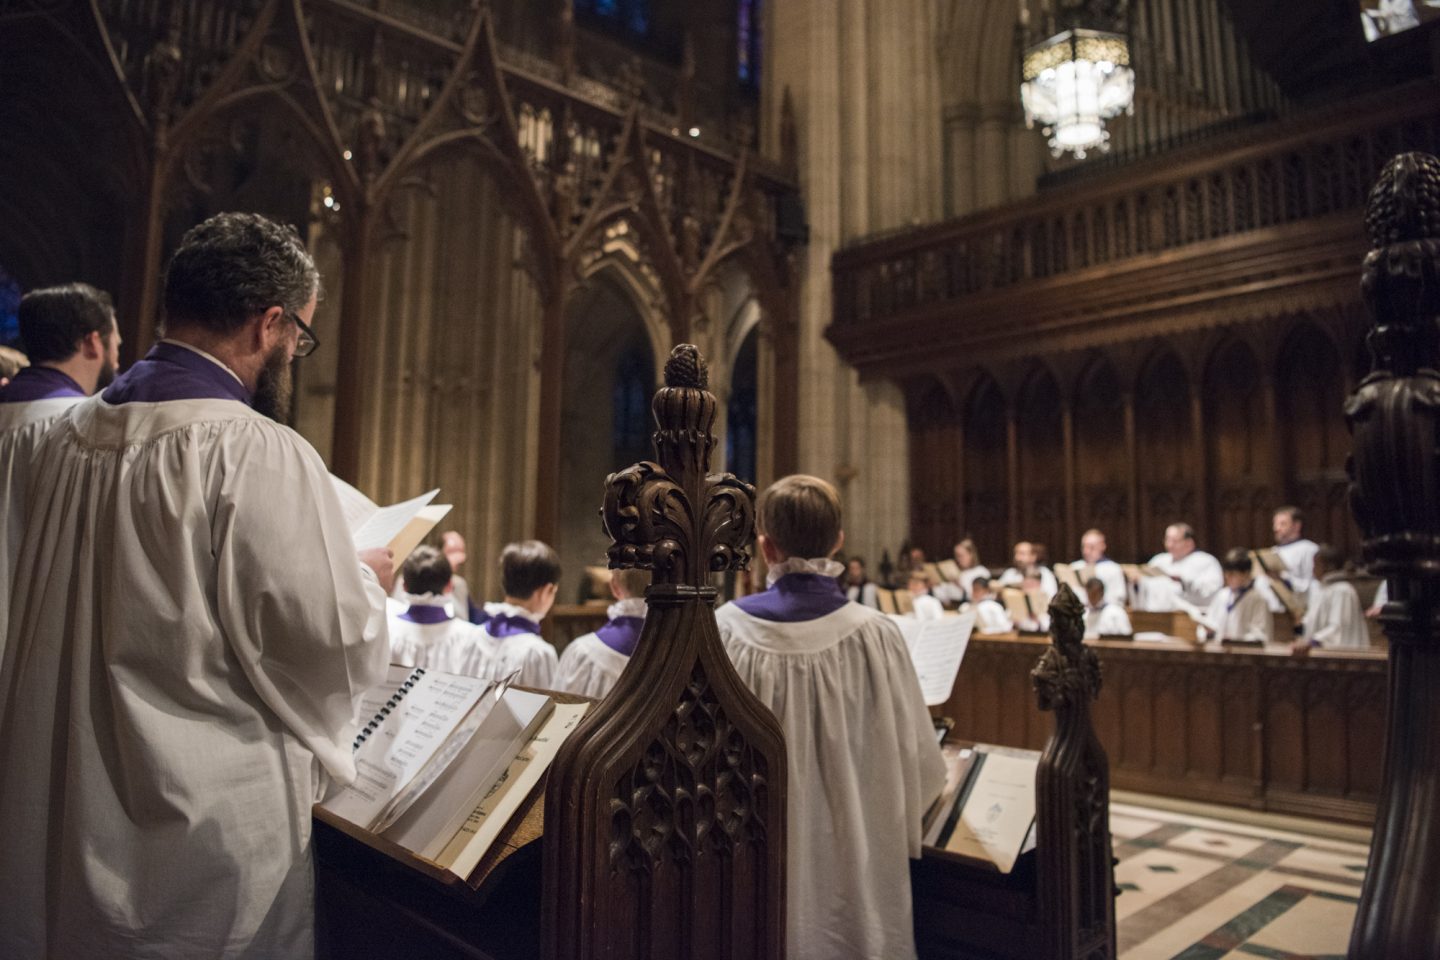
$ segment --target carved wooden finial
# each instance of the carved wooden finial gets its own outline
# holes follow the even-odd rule
[[[1407,376],[1422,368],[1433,368],[1440,359],[1440,340],[1435,321],[1440,312],[1440,161],[1425,153],[1406,153],[1393,158],[1385,167],[1371,193],[1365,221],[1374,247],[1363,263],[1361,291],[1376,324],[1367,338],[1376,370]]]
[[[651,568],[655,579],[646,592],[648,612],[635,653],[615,687],[562,746],[546,787],[544,932],[546,960],[584,960],[644,956],[694,960],[776,960],[784,951],[785,759],[783,736],[774,717],[740,681],[722,645],[714,617],[711,572],[744,567],[754,527],[753,487],[730,475],[707,476],[716,410],[704,358],[694,345],[681,344],[665,364],[665,384],[653,398],[657,461],[646,461],[609,476],[602,516],[612,540],[610,566]]]
[[[754,529],[754,487],[729,474],[707,476],[716,437],[712,431],[719,404],[708,390],[708,366],[696,346],[682,343],[674,349],[664,368],[665,386],[657,392],[651,405],[657,428],[653,436],[658,462],[645,461],[610,476],[602,516],[612,543],[609,555],[610,566],[652,568],[656,583],[684,584],[708,590],[709,573],[748,567],[748,548]]]
[[[1344,411],[1354,444],[1347,466],[1351,507],[1363,537],[1362,556],[1370,572],[1387,578],[1391,597],[1379,617],[1389,640],[1390,681],[1384,771],[1372,849],[1348,954],[1351,958],[1431,956],[1440,940],[1440,914],[1416,909],[1440,882],[1440,834],[1433,829],[1436,764],[1432,743],[1440,721],[1440,703],[1434,696],[1435,678],[1440,675],[1440,403],[1440,339],[1435,322],[1440,315],[1440,161],[1428,154],[1406,153],[1389,161],[1371,193],[1366,221],[1375,248],[1365,257],[1360,288],[1374,321],[1367,339],[1375,367],[1348,400]]]
[[[1084,607],[1069,587],[1062,584],[1049,607],[1052,642],[1031,674],[1041,710],[1055,711],[1055,728],[1041,756],[1036,775],[1038,915],[1045,918],[1039,935],[1045,942],[1042,957],[1116,957],[1113,855],[1109,824],[1109,761],[1094,729],[1090,708],[1101,687],[1101,667],[1095,652],[1083,645]]]

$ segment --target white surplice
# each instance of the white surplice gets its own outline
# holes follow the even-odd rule
[[[983,634],[1001,634],[1010,632],[1014,630],[1014,624],[1008,612],[1002,604],[995,600],[988,597],[971,605],[976,615],[976,632]]]
[[[1273,618],[1263,595],[1253,586],[1238,592],[1226,586],[1216,595],[1207,608],[1196,617],[1197,621],[1214,635],[1214,639],[1271,642],[1273,638]]]
[[[0,522],[5,528],[0,533],[0,588],[0,660],[3,656],[9,611],[11,582],[24,533],[24,511],[26,503],[31,460],[41,438],[52,423],[67,410],[84,399],[79,397],[57,397],[35,401],[0,404]]]
[[[1045,594],[1047,601],[1054,598],[1058,591],[1058,582],[1052,571],[1047,567],[1041,566],[1039,570],[1039,582],[1041,591]],[[1003,572],[998,581],[998,586],[1022,586],[1024,582],[1024,573],[1018,569],[1013,567]]]
[[[405,619],[404,615],[411,606],[436,607],[451,612],[454,605],[449,596],[419,595],[405,594],[405,605],[391,612],[389,619],[390,657],[393,663],[462,675],[474,658],[476,645],[480,642],[481,628],[457,615],[435,623],[419,623]]]
[[[928,594],[920,594],[912,597],[912,615],[918,620],[938,620],[944,616],[944,608],[939,600]]]
[[[1131,621],[1125,609],[1118,604],[1106,601],[1098,607],[1087,606],[1084,621],[1085,627],[1084,634],[1085,638],[1097,638],[1101,636],[1130,636],[1133,632]]]
[[[1310,592],[1310,601],[1303,619],[1303,637],[1323,647],[1341,649],[1364,649],[1369,647],[1369,634],[1357,591],[1341,574],[1333,574],[1314,582]]]
[[[358,559],[326,469],[305,439],[234,400],[198,400],[110,405],[95,397],[74,407],[54,428],[34,460],[27,531],[15,577],[10,637],[0,676],[0,817],[11,826],[0,873],[0,953],[6,960],[311,956],[313,936],[313,879],[310,853],[311,807],[333,779],[352,780],[353,707],[362,691],[383,679],[387,654],[383,590]]]
[[[1308,539],[1298,539],[1285,544],[1277,544],[1272,548],[1283,566],[1283,577],[1300,604],[1305,605],[1314,579],[1313,564],[1319,545]],[[1265,596],[1272,612],[1281,613],[1286,609],[1271,587],[1268,576],[1262,576],[1257,579],[1257,585]]]
[[[1118,563],[1108,558],[1103,558],[1091,567],[1088,573],[1101,581],[1104,586],[1104,602],[1125,606],[1128,598],[1128,586],[1123,570]],[[1081,581],[1082,595],[1078,598],[1083,602],[1087,599],[1083,594],[1088,563],[1082,559],[1069,564]]]
[[[1144,577],[1138,582],[1135,610],[1165,612],[1180,609],[1183,603],[1202,609],[1206,608],[1224,586],[1224,574],[1219,562],[1212,554],[1196,550],[1177,561],[1167,552],[1160,553],[1151,558],[1148,564],[1168,575],[1160,577]],[[1179,577],[1180,583],[1176,582],[1172,577]]]
[[[483,625],[476,637],[476,644],[458,672],[480,678],[498,680],[518,671],[515,683],[521,686],[550,690],[555,688],[558,656],[553,645],[539,635],[539,622],[524,608],[504,602],[485,603],[485,612],[493,617],[517,616],[529,621],[534,632],[497,637],[492,632],[490,623]]]
[[[556,675],[555,689],[597,699],[605,697],[615,685],[631,658],[607,645],[594,633],[589,633],[570,642],[560,657]]]
[[[837,610],[813,620],[787,623],[762,620],[729,603],[716,612],[720,634],[740,676],[779,720],[785,736],[788,762],[787,957],[791,960],[910,960],[915,957],[908,860],[921,854],[921,818],[944,784],[946,768],[901,630],[883,614],[849,602]]]
[[[961,604],[970,602],[972,594],[972,587],[975,580],[980,577],[990,578],[990,571],[982,565],[977,565],[961,570],[959,579],[939,584],[933,591],[934,595],[943,602]]]
[[[861,585],[854,585],[847,587],[846,593],[849,600],[860,603],[865,606],[872,608],[878,608],[878,589],[874,583],[868,581]]]

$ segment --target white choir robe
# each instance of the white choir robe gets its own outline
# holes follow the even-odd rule
[[[51,424],[67,410],[84,399],[80,397],[56,397],[26,402],[0,403],[0,523],[5,527],[0,533],[0,661],[3,657],[9,612],[11,604],[10,588],[24,533],[24,518],[31,461],[41,439]]]
[[[404,599],[409,603],[391,609],[389,620],[390,658],[392,663],[463,675],[465,670],[476,661],[476,648],[480,641],[481,627],[453,614],[454,605],[449,595],[435,596],[431,594],[415,595],[405,594]],[[414,607],[444,611],[447,617],[437,622],[425,623],[407,619],[406,614]]]
[[[847,597],[850,601],[860,603],[865,606],[878,609],[878,589],[874,583],[868,581],[861,585],[853,585],[846,588]]]
[[[939,600],[928,594],[920,594],[912,597],[912,615],[918,620],[938,620],[944,616],[943,606]]]
[[[1319,546],[1309,539],[1299,539],[1286,544],[1277,544],[1272,548],[1284,566],[1284,578],[1300,604],[1306,604],[1313,580],[1313,562]],[[1271,587],[1268,575],[1257,578],[1257,585],[1265,596],[1270,609],[1278,614],[1287,611]]]
[[[1165,612],[1181,609],[1184,604],[1205,609],[1224,586],[1224,574],[1219,562],[1212,554],[1196,550],[1177,561],[1166,552],[1159,553],[1150,559],[1149,564],[1171,576],[1140,578],[1137,587],[1135,610]],[[1172,576],[1179,577],[1181,582],[1177,583]]]
[[[943,602],[961,604],[968,603],[971,598],[972,588],[974,580],[980,577],[990,578],[990,571],[981,564],[962,570],[958,580],[939,584],[933,591],[934,595]]]
[[[1207,608],[1196,617],[1197,621],[1219,640],[1235,640],[1271,642],[1273,638],[1273,618],[1263,595],[1253,585],[1238,592],[1228,587],[1223,588],[1214,598]]]
[[[1364,649],[1369,647],[1369,634],[1357,591],[1341,574],[1333,574],[1313,583],[1310,594],[1310,601],[1303,619],[1303,636],[1313,644],[1328,648],[1343,649]]]
[[[778,623],[752,616],[731,602],[716,612],[720,635],[741,678],[780,721],[787,748],[787,960],[914,960],[909,859],[921,856],[921,819],[943,786],[947,771],[901,630],[883,614],[851,603],[814,620]]]
[[[1087,606],[1084,621],[1085,625],[1084,638],[1097,638],[1101,636],[1128,636],[1133,634],[1132,624],[1125,609],[1118,604],[1105,601],[1098,607]]]
[[[1039,570],[1040,589],[1046,595],[1047,601],[1053,599],[1058,591],[1058,582],[1052,571],[1047,567],[1041,566]],[[999,579],[998,586],[1021,586],[1024,582],[1023,572],[1013,567],[1006,570]]]
[[[34,461],[27,531],[15,577],[10,639],[0,674],[0,817],[11,826],[0,874],[0,958],[34,958],[309,957],[313,949],[313,874],[310,852],[311,808],[333,780],[353,780],[353,713],[360,694],[383,679],[388,657],[384,591],[360,563],[326,468],[313,448],[295,432],[230,399],[111,405],[96,397],[73,407],[53,430]]]
[[[592,632],[571,641],[560,656],[555,683],[555,689],[600,700],[609,693],[630,661],[630,655],[607,644],[598,632]],[[600,629],[613,639],[619,635],[630,641],[637,640],[647,609],[644,597],[622,598],[607,609],[607,624]]]
[[[1128,599],[1128,585],[1122,568],[1118,563],[1107,558],[1102,558],[1093,568],[1093,575],[1104,584],[1104,602],[1124,606]],[[1074,561],[1070,565],[1079,577],[1083,577],[1083,572],[1088,564],[1083,559]],[[1081,580],[1082,595],[1078,598],[1083,602],[1087,599],[1083,594],[1085,582]]]
[[[492,618],[480,627],[474,648],[458,672],[486,679],[498,680],[518,671],[517,685],[549,690],[554,689],[559,658],[553,645],[539,635],[539,621],[524,608],[503,602],[485,603],[485,611]],[[499,624],[507,619],[514,623],[524,622],[525,631],[500,636]]]
[[[1014,630],[1014,625],[1005,607],[997,601],[988,597],[971,606],[976,614],[976,632],[983,634],[1001,634],[1010,632]]]

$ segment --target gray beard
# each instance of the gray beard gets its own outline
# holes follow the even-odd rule
[[[288,424],[290,416],[293,393],[293,378],[290,362],[283,344],[277,347],[268,358],[257,379],[257,385],[251,401],[251,408],[275,421]]]

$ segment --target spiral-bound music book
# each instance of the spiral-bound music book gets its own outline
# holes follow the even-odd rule
[[[385,682],[362,697],[358,713],[360,729],[354,743],[357,776],[352,784],[335,788],[321,805],[330,812],[434,861],[454,838],[483,798],[490,792],[555,707],[549,696],[510,688],[508,680],[495,681],[393,665]]]

